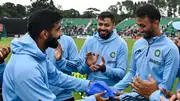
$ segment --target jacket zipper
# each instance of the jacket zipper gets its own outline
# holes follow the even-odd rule
[[[148,43],[148,49],[146,54],[146,58],[147,56],[149,51],[150,45],[149,41]]]

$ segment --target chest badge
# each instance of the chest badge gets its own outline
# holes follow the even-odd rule
[[[114,53],[116,52],[111,52],[110,56],[113,58],[114,58],[116,54]]]
[[[156,49],[154,53],[155,56],[158,57],[160,56],[161,52],[159,49]]]

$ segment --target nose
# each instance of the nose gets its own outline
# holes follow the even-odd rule
[[[105,26],[103,25],[99,27],[101,28],[99,29],[104,30],[105,28]]]
[[[60,30],[57,35],[59,37],[56,39],[60,39],[61,35],[62,37],[62,32]]]
[[[143,33],[143,29],[141,28],[138,29],[139,33]]]
[[[62,31],[60,29],[58,33],[60,37],[61,35],[62,37]]]

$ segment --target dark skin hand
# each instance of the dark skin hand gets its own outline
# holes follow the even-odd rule
[[[98,64],[90,66],[91,71],[93,72],[102,71],[100,72],[105,72],[106,70],[105,61],[104,57],[101,57],[101,62]]]
[[[108,101],[110,99],[108,98],[103,98],[102,96],[108,92],[105,91],[100,93],[95,94],[96,101]]]
[[[5,58],[9,55],[10,51],[10,47],[2,47],[4,48],[0,48],[0,64],[4,62]]]
[[[153,79],[151,75],[149,75],[149,81],[145,80],[141,80],[137,75],[136,77],[136,81],[133,77],[133,83],[130,83],[130,85],[134,88],[136,92],[142,96],[147,99],[149,99],[150,95],[157,90],[159,90],[159,88],[156,82],[157,81]]]

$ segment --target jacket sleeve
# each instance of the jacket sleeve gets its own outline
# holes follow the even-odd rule
[[[165,65],[163,73],[163,78],[162,82],[158,85],[160,87],[158,88],[163,88],[169,91],[170,91],[174,82],[176,78],[177,73],[179,64],[179,61],[176,60],[179,60],[179,55],[176,54],[179,54],[178,49],[171,48],[167,55],[166,54],[165,61]]]
[[[134,49],[132,49],[132,54],[130,64],[130,69],[123,79],[115,85],[114,84],[114,88],[115,88],[121,91],[127,88],[128,87],[130,82],[132,82],[132,76],[133,78],[136,74],[136,67],[135,62],[136,62],[134,58]]]
[[[57,60],[55,64],[57,68],[63,71],[74,72],[78,72],[77,69],[80,65],[81,67],[81,61],[79,60],[79,56],[77,47],[73,39],[71,39],[67,41],[69,41],[69,43],[67,48],[68,52],[68,59],[67,59],[63,57],[62,58],[62,59],[58,61]]]

